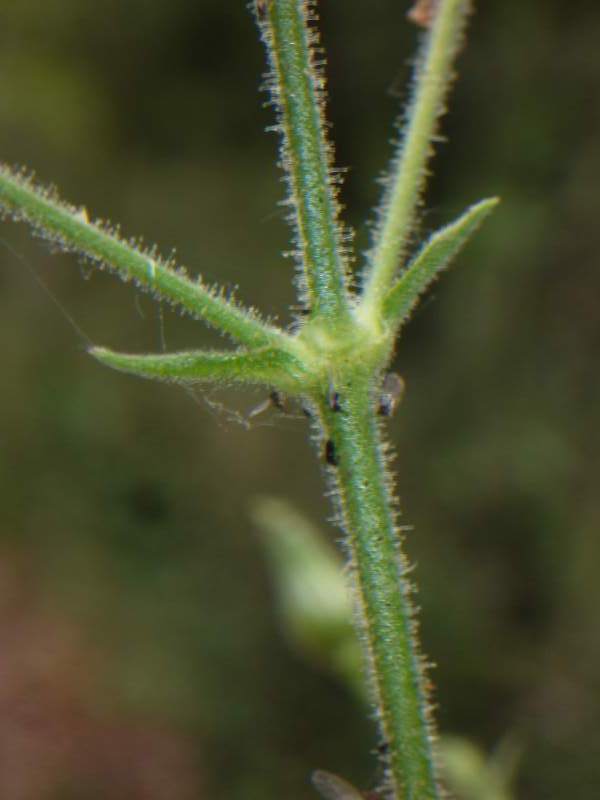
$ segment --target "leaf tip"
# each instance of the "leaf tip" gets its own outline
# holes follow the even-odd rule
[[[102,363],[109,363],[110,359],[111,351],[107,348],[93,345],[87,346],[87,353],[93,358]]]
[[[476,203],[471,207],[470,212],[485,216],[493,211],[501,202],[501,198],[498,196],[494,196],[489,198],[486,198]]]

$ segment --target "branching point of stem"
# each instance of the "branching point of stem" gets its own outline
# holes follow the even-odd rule
[[[234,339],[243,348],[232,352],[198,352],[157,355],[118,354],[104,348],[92,348],[91,354],[105,365],[138,375],[166,380],[266,383],[309,400],[317,411],[322,451],[336,487],[341,519],[356,580],[361,620],[383,734],[388,744],[393,800],[439,800],[426,684],[410,596],[411,588],[395,522],[396,508],[374,393],[391,358],[395,334],[431,280],[444,268],[497,202],[490,199],[470,208],[462,218],[433,235],[397,281],[422,190],[433,137],[443,108],[470,0],[441,0],[420,63],[406,133],[391,172],[361,301],[354,307],[346,285],[347,261],[323,112],[323,77],[316,59],[316,32],[309,26],[313,5],[310,0],[254,0],[273,72],[270,85],[284,136],[283,165],[287,172],[303,278],[301,302],[308,301],[310,316],[294,337],[260,320],[253,311],[240,308],[218,292],[190,279],[166,262],[99,223],[90,223],[85,210],[70,207],[23,175],[0,165],[0,212],[28,222],[44,238],[112,270],[158,297],[177,305]]]

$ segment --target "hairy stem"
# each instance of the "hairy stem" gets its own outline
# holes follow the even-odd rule
[[[323,85],[324,80],[315,62],[316,31],[308,27],[308,3],[304,0],[263,0],[264,11],[258,15],[273,72],[270,87],[278,112],[283,138],[282,165],[287,172],[290,188],[290,204],[294,210],[293,219],[297,233],[298,255],[303,273],[307,301],[313,313],[336,319],[347,317],[348,309],[342,235],[338,221],[339,211],[334,183],[331,173],[331,152],[325,134]]]
[[[433,152],[431,142],[436,132],[438,121],[445,110],[445,99],[453,76],[452,65],[459,46],[467,12],[470,6],[470,0],[441,0],[431,31],[427,35],[424,54],[418,68],[413,98],[409,107],[407,125],[389,177],[373,250],[370,256],[370,271],[366,273],[365,306],[375,311],[391,284],[401,264],[427,174],[426,165]]]
[[[337,492],[341,522],[345,531],[358,595],[358,614],[368,658],[382,736],[388,746],[390,771],[396,800],[434,800],[439,798],[432,748],[432,729],[424,677],[424,666],[418,647],[407,562],[401,551],[385,454],[368,380],[357,370],[339,390],[339,411],[333,411],[327,400],[321,403],[321,417],[327,443],[326,450]]]

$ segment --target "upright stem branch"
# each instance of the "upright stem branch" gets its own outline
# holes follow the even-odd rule
[[[436,131],[438,120],[445,110],[445,100],[453,75],[452,66],[458,48],[470,0],[439,0],[440,4],[431,31],[427,36],[423,58],[418,70],[413,98],[409,107],[407,124],[387,187],[373,250],[370,256],[370,271],[367,276],[364,300],[365,308],[377,310],[382,297],[389,289],[396,273],[400,267],[422,190],[427,176],[426,165],[433,151],[431,143]]]
[[[370,672],[383,736],[388,748],[394,796],[398,800],[435,800],[439,797],[432,748],[432,729],[424,680],[424,668],[418,645],[407,563],[401,549],[383,443],[371,396],[370,381],[357,369],[344,386],[339,388],[340,408],[334,412],[325,400],[321,407],[321,416],[331,461],[338,462],[331,470],[337,489],[341,521],[346,533],[358,595],[359,621],[369,659]]]
[[[345,265],[336,192],[331,173],[331,147],[325,135],[323,79],[316,61],[317,32],[308,27],[308,2],[301,0],[262,0],[266,7],[261,25],[274,74],[269,85],[277,108],[283,137],[282,164],[287,173],[290,187],[290,204],[294,210],[293,221],[297,231],[298,258],[303,272],[307,300],[313,313],[332,319],[348,317],[348,303],[345,284]]]

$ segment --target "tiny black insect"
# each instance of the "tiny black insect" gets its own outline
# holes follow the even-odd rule
[[[377,412],[380,416],[391,417],[395,412],[399,404],[403,394],[405,386],[403,379],[397,373],[389,372],[384,378],[377,408]]]
[[[421,27],[425,28],[429,28],[432,26],[435,15],[438,9],[439,0],[417,0],[417,1],[407,14],[407,18]]]
[[[314,416],[312,409],[305,403],[301,404],[301,409],[303,414],[307,419],[312,420]]]
[[[326,463],[333,467],[337,467],[339,463],[339,460],[333,440],[328,439],[325,444],[325,459]]]
[[[333,412],[339,412],[342,410],[339,393],[335,391],[332,391],[329,397],[329,403],[330,407]]]
[[[257,15],[260,21],[266,20],[268,5],[269,0],[256,0],[256,9]]]
[[[389,754],[390,748],[389,741],[385,740],[378,744],[374,752],[376,754],[380,757],[385,757]]]
[[[269,398],[271,405],[281,412],[286,412],[287,410],[284,396],[280,391],[274,390],[269,394]]]
[[[251,409],[246,418],[249,420],[259,415],[272,408],[276,409],[282,413],[287,413],[288,409],[286,403],[285,395],[276,390],[272,390],[267,398]]]

